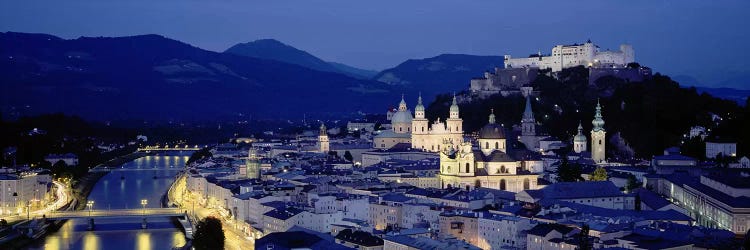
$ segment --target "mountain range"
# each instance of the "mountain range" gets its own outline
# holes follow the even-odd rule
[[[432,58],[408,61],[378,74],[339,63],[324,61],[306,52],[271,39],[238,44],[221,53],[206,50],[158,35],[144,35],[124,37],[82,37],[74,39],[63,39],[52,35],[6,32],[0,35],[0,110],[5,117],[61,112],[98,120],[139,119],[178,120],[211,120],[216,118],[245,116],[283,118],[299,117],[303,115],[338,116],[363,112],[383,112],[387,107],[397,105],[400,94],[406,94],[412,107],[418,91],[422,91],[428,102],[435,93],[465,90],[470,76],[475,76],[494,65],[483,61],[489,57],[461,55],[443,55]],[[384,81],[384,76],[399,77],[400,82]],[[436,79],[455,79],[442,82]]]
[[[297,65],[320,71],[340,73],[352,77],[360,79],[369,79],[377,73],[376,71],[366,70],[357,68],[339,63],[324,61],[313,55],[307,52],[288,45],[273,39],[262,39],[251,42],[236,44],[223,52],[227,53],[250,57],[274,60]]]
[[[411,59],[404,62],[393,68],[387,69],[377,74],[371,79],[393,85],[397,85],[407,86],[430,96],[441,93],[446,93],[454,91],[468,90],[471,78],[482,76],[484,71],[491,71],[497,67],[502,68],[504,61],[502,56],[481,56],[458,54],[443,54],[434,57],[421,59]]]
[[[304,114],[325,114],[338,115],[360,111],[369,112],[384,110],[389,103],[396,102],[392,86],[375,81],[357,79],[337,73],[320,71],[297,65],[278,61],[209,51],[158,35],[145,35],[125,37],[84,37],[68,40],[49,35],[7,32],[0,35],[0,105],[5,115],[63,112],[91,119],[172,119],[205,120],[242,115],[253,115],[257,117],[300,117]]]
[[[158,35],[144,35],[124,37],[82,37],[75,39],[62,39],[53,35],[6,32],[0,34],[0,112],[3,118],[54,112],[62,112],[97,120],[141,119],[152,120],[207,120],[242,117],[273,118],[314,117],[352,115],[362,112],[379,113],[397,104],[401,94],[405,94],[410,107],[414,106],[417,93],[421,92],[427,104],[438,94],[467,90],[471,77],[481,76],[484,71],[502,66],[502,57],[447,54],[421,59],[412,59],[378,73],[320,59],[306,52],[272,39],[265,39],[235,45],[223,52],[213,52]],[[721,97],[738,100],[747,94],[731,89],[699,89]]]

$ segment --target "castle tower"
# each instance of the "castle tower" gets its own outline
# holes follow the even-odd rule
[[[320,133],[318,139],[319,152],[324,153],[328,153],[330,150],[329,138],[328,138],[326,126],[322,123],[321,124],[320,129]]]
[[[587,139],[583,133],[583,128],[580,122],[579,123],[578,128],[578,132],[574,137],[573,143],[574,147],[574,152],[579,153],[583,152],[587,150]]]
[[[256,149],[253,147],[251,147],[248,153],[248,157],[246,163],[246,178],[252,179],[256,179],[260,178],[260,164],[259,157],[258,157]]]
[[[606,132],[603,127],[605,122],[602,118],[601,109],[599,102],[597,102],[595,117],[592,122],[593,128],[591,131],[591,138],[592,160],[596,163],[602,163],[606,161],[605,152],[605,148],[606,142],[605,138]]]

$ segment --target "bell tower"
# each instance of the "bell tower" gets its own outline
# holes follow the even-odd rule
[[[596,111],[595,116],[592,122],[593,127],[591,131],[591,148],[592,160],[596,163],[602,163],[606,161],[605,152],[605,148],[606,142],[605,138],[606,132],[603,126],[604,126],[605,122],[602,118],[601,110],[601,106],[599,102],[597,102]]]
[[[329,138],[328,138],[326,126],[322,123],[321,124],[320,129],[320,133],[318,137],[318,141],[319,151],[322,153],[327,153],[330,151]]]

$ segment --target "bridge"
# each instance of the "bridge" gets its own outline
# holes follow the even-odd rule
[[[148,208],[144,209],[123,209],[101,210],[94,209],[90,210],[62,211],[58,211],[46,214],[46,218],[51,219],[65,219],[88,218],[118,218],[135,217],[139,218],[150,217],[176,217],[185,215],[184,211],[177,208]]]
[[[168,145],[161,146],[157,145],[158,146],[149,146],[141,147],[136,150],[139,152],[144,152],[165,151],[197,151],[207,147],[206,146],[196,145],[192,146],[192,147],[188,145],[173,145],[175,146],[171,147]]]

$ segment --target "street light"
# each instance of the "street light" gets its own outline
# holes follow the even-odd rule
[[[148,201],[146,199],[142,199],[141,202],[141,204],[143,208],[143,214],[145,217],[145,206],[147,205]]]
[[[87,205],[89,212],[89,217],[91,216],[91,212],[93,207],[94,202],[93,200],[89,200],[86,205]]]

